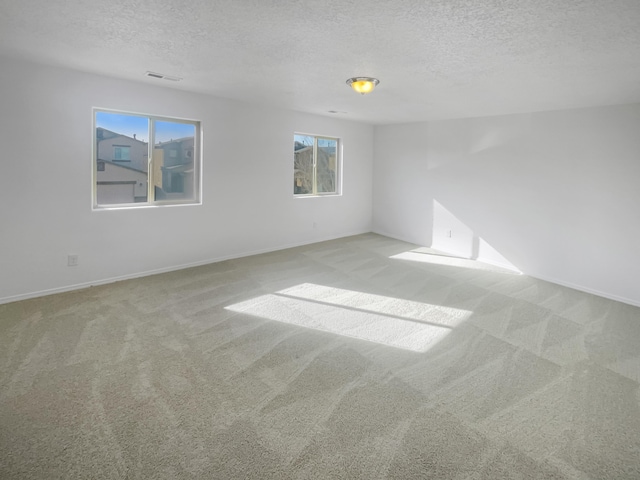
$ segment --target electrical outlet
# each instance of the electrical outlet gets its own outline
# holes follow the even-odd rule
[[[78,266],[79,260],[78,255],[73,254],[69,254],[71,255],[68,255],[68,266]]]

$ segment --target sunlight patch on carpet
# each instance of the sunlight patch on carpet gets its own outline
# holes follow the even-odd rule
[[[253,315],[268,319],[369,341],[416,352],[424,352],[443,339],[458,325],[466,320],[473,312],[462,309],[413,301],[404,299],[308,283],[302,284],[225,307],[231,311]]]
[[[487,271],[512,275],[521,275],[521,272],[514,268],[510,269],[505,266],[500,266],[476,260],[464,258],[446,254],[434,253],[425,248],[421,248],[409,251],[390,256],[389,258],[393,259],[402,260],[439,265],[459,267]]]

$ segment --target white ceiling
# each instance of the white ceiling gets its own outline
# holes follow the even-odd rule
[[[0,3],[0,54],[170,87],[307,112],[381,124],[640,102],[640,0],[371,0],[364,2],[329,0],[5,0]],[[356,95],[344,82],[351,76],[373,76],[381,79],[378,88],[368,96]],[[184,78],[180,83],[151,79],[143,75],[148,70]]]

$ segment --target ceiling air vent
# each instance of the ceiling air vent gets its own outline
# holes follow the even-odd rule
[[[161,79],[163,79],[176,82],[182,80],[182,78],[163,74],[149,71],[147,71],[145,75],[149,77]]]

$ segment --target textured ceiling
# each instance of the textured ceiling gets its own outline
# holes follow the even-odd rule
[[[7,0],[0,2],[0,55],[9,56],[255,103],[380,124],[640,102],[640,0],[370,0],[362,3],[339,0]],[[355,95],[344,82],[351,76],[376,76],[382,83],[368,96]],[[178,83],[144,77],[147,70],[184,78]]]

